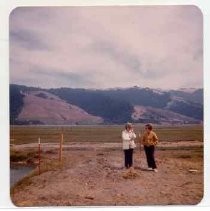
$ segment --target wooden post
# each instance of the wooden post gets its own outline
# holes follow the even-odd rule
[[[39,158],[38,163],[38,172],[40,176],[41,170],[40,172],[41,158],[41,149],[40,136],[38,139],[38,160]]]
[[[60,143],[59,152],[59,162],[62,162],[62,151],[63,145],[62,147],[63,143],[63,133],[61,133]]]

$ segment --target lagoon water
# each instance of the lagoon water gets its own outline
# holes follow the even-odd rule
[[[17,166],[19,167],[14,167],[13,169],[13,166],[10,170],[10,187],[11,187],[21,179],[30,173],[33,169],[33,167],[23,166]]]

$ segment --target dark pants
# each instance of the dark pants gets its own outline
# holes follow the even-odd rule
[[[144,146],[145,154],[146,154],[147,162],[149,168],[153,168],[153,169],[157,168],[154,157],[155,148],[152,144],[152,146]]]
[[[126,149],[125,151],[124,149],[125,161],[125,167],[128,168],[132,166],[133,164],[133,149]]]

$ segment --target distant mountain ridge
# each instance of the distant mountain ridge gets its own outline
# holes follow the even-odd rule
[[[137,122],[148,122],[160,124],[184,124],[201,123],[203,120],[203,89],[197,89],[189,91],[181,90],[176,90],[164,91],[155,89],[135,87],[127,88],[121,88],[101,90],[97,89],[85,89],[65,88],[47,89],[11,84],[10,87],[10,123],[13,124],[93,124],[113,124],[123,123],[128,121]]]

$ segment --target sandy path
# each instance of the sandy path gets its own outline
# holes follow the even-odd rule
[[[95,142],[97,143],[91,142],[68,142],[63,144],[63,148],[66,149],[77,149],[82,150],[82,149],[86,150],[90,150],[107,149],[121,149],[122,145],[122,143],[103,143]],[[203,146],[203,142],[195,140],[187,141],[183,141],[179,140],[181,141],[163,141],[158,144],[158,147],[160,148],[167,147],[165,148],[171,147],[169,148],[184,147],[201,147]],[[22,150],[29,149],[33,149],[37,147],[39,145],[36,143],[28,143],[30,144],[12,145],[15,149],[19,150],[24,149]],[[57,148],[59,147],[59,143],[41,143],[42,147],[43,150]]]
[[[186,150],[158,150],[156,154],[159,172],[157,173],[145,171],[144,168],[146,166],[144,154],[136,150],[134,156],[134,165],[137,175],[134,179],[127,179],[123,178],[125,171],[123,168],[123,152],[116,143],[115,147],[107,143],[105,147],[96,147],[100,145],[86,143],[81,147],[76,150],[78,143],[74,143],[64,147],[64,155],[65,163],[62,169],[46,172],[38,176],[31,177],[28,185],[17,187],[12,195],[12,200],[16,205],[23,206],[49,206],[90,205],[155,205],[178,204],[198,204],[202,198],[203,190],[203,162],[201,153],[194,148]],[[54,154],[46,154],[50,159],[54,159],[58,156]],[[197,172],[191,173],[187,170],[197,168]],[[51,145],[52,147],[57,145]]]

